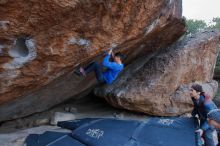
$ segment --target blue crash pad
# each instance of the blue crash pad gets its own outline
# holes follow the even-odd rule
[[[102,119],[93,121],[83,125],[73,131],[72,136],[82,142],[89,146],[131,146],[173,146],[195,146],[196,144],[195,136],[196,124],[193,119],[187,118],[152,118],[144,122],[135,121],[108,119]]]
[[[69,129],[73,130],[72,133],[46,132],[43,134],[38,135],[34,134],[29,136],[26,140],[27,146],[71,146],[69,145],[78,146],[196,146],[195,131],[199,124],[192,118],[151,118],[144,121],[126,120],[94,118],[96,119],[89,118],[78,120],[59,122],[58,126]]]
[[[49,131],[44,132],[46,133],[40,134],[31,134],[26,138],[25,142],[27,146],[87,146],[74,139],[71,137],[71,133],[65,133]]]

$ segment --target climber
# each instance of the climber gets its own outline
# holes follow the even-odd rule
[[[194,108],[192,112],[192,116],[194,116],[198,115],[200,122],[200,129],[199,129],[195,132],[199,132],[201,136],[204,135],[205,143],[206,146],[216,146],[214,136],[213,138],[216,129],[211,125],[210,125],[208,121],[210,121],[208,117],[209,113],[217,109],[217,107],[208,95],[204,93],[202,86],[198,84],[193,84],[190,91],[190,95],[192,100],[194,104]]]
[[[89,73],[94,71],[96,76],[97,80],[101,83],[111,84],[117,77],[119,73],[123,70],[124,66],[122,62],[123,56],[123,54],[119,52],[115,54],[114,55],[111,48],[110,50],[104,58],[102,64],[107,70],[103,72],[102,70],[102,66],[99,63],[95,62],[92,63],[85,68],[85,69],[81,67],[79,68],[79,72],[76,73],[85,76]],[[111,55],[114,61],[112,62],[111,63],[110,59]]]

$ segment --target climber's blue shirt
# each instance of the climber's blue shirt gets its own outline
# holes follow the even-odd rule
[[[104,78],[107,84],[111,84],[117,77],[119,73],[123,70],[124,66],[123,64],[119,64],[115,62],[111,62],[109,61],[110,57],[109,53],[108,55],[105,56],[103,60],[102,65],[107,68],[107,71],[103,73]]]
[[[204,95],[200,95],[199,99],[197,100],[193,98],[192,99],[194,104],[194,108],[192,112],[192,114],[193,116],[197,114],[199,115],[200,121],[201,122],[200,127],[201,129],[206,130],[210,127],[207,120],[207,115],[211,110],[216,109],[217,109],[217,107],[214,103],[207,94],[206,97]]]

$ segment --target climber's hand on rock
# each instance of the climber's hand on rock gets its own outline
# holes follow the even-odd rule
[[[110,49],[108,53],[110,56],[112,53],[112,49]]]

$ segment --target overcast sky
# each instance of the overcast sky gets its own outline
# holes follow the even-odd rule
[[[183,16],[184,16],[188,19],[195,19],[206,20],[204,21],[209,22],[211,21],[213,17],[220,17],[220,0],[182,0],[183,6]]]

